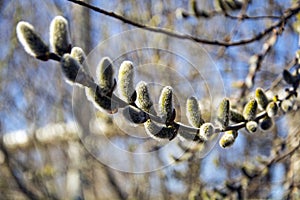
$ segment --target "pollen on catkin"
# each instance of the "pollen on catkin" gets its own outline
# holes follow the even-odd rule
[[[121,65],[119,70],[118,77],[118,89],[121,99],[122,99],[128,103],[131,103],[135,101],[135,100],[133,97],[135,93],[134,84],[133,86],[134,70],[133,63],[130,61],[123,61]]]
[[[114,72],[112,62],[110,58],[106,57],[105,57],[103,58],[102,58],[97,67],[96,72],[96,77],[100,87],[101,88],[106,91],[109,91],[113,89],[114,85],[114,80],[113,76]]]
[[[237,139],[238,133],[236,130],[230,130],[228,131],[227,131],[224,133],[219,141],[219,145],[223,148],[225,148],[229,147],[234,144],[236,137]]]
[[[266,109],[267,105],[268,105],[269,101],[265,93],[261,88],[257,88],[255,92],[255,98],[259,106],[262,110]]]
[[[151,113],[154,112],[153,105],[153,103],[150,97],[150,95],[148,89],[147,83],[143,81],[141,81],[137,84],[136,88],[137,98],[136,102],[138,107],[142,109],[143,111]]]
[[[220,127],[225,128],[229,125],[230,109],[230,102],[228,98],[224,98],[219,105],[217,112],[217,117],[218,123],[222,126]]]
[[[56,53],[61,56],[66,53],[70,53],[71,49],[71,45],[69,29],[67,20],[63,17],[61,16],[57,16],[51,21],[50,28],[50,43],[52,50]]]
[[[165,86],[161,92],[161,94],[159,100],[159,114],[163,120],[167,123],[168,123],[174,120],[174,113],[173,102],[172,91],[173,91],[172,87],[168,86]]]
[[[27,53],[32,56],[41,60],[46,61],[49,59],[49,48],[35,31],[33,26],[27,22],[21,21],[16,26],[17,37],[19,41],[22,45]]]
[[[245,119],[246,120],[250,121],[255,119],[257,110],[257,101],[255,99],[251,99],[245,106],[243,111],[243,115]]]
[[[189,97],[186,102],[186,115],[188,120],[191,125],[197,128],[199,128],[204,122],[204,121],[201,116],[201,113],[198,101],[197,100],[195,97]]]
[[[145,129],[147,134],[154,139],[159,140],[163,139],[167,139],[171,140],[176,137],[178,129],[174,127],[170,126],[161,126],[152,121],[153,120],[148,119],[144,124]]]

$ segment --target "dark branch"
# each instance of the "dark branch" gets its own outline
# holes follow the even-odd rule
[[[266,35],[270,33],[274,29],[281,26],[286,23],[287,19],[288,20],[300,11],[300,4],[294,7],[292,7],[288,9],[283,13],[285,13],[278,22],[274,23],[273,25],[251,38],[238,41],[234,42],[227,42],[215,40],[208,40],[196,37],[192,35],[188,34],[177,33],[177,32],[171,30],[155,27],[150,26],[133,21],[115,13],[103,9],[84,2],[83,1],[75,0],[66,0],[85,7],[90,9],[94,11],[105,15],[119,20],[130,25],[150,31],[163,34],[180,39],[184,39],[192,41],[199,43],[210,45],[224,46],[224,47],[244,45],[247,44],[257,41],[261,39]]]

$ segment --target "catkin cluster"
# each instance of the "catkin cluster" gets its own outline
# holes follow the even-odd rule
[[[268,98],[263,89],[257,87],[254,97],[247,102],[240,111],[231,108],[230,98],[224,98],[220,103],[216,111],[216,120],[212,122],[203,119],[198,99],[194,96],[187,99],[186,104],[186,116],[191,127],[175,121],[176,113],[173,103],[173,90],[171,86],[164,86],[161,91],[158,104],[158,110],[154,109],[153,103],[148,84],[144,80],[134,85],[134,77],[135,67],[132,61],[123,61],[119,67],[117,79],[114,76],[116,68],[112,60],[106,56],[102,58],[96,68],[96,74],[95,79],[89,75],[83,64],[86,60],[86,56],[83,50],[79,47],[72,47],[67,20],[61,16],[57,16],[52,21],[50,25],[50,49],[48,46],[35,31],[34,27],[30,24],[23,21],[19,22],[16,28],[18,39],[28,54],[40,60],[46,61],[50,59],[60,62],[61,69],[68,83],[85,88],[87,99],[92,102],[95,107],[111,114],[116,113],[121,107],[123,116],[130,122],[137,124],[143,124],[146,133],[151,137],[157,140],[167,139],[172,141],[177,135],[180,139],[192,141],[199,143],[204,143],[208,141],[218,133],[223,133],[219,141],[220,146],[224,148],[231,146],[235,141],[238,136],[238,131],[244,127],[249,133],[254,133],[258,130],[267,131],[273,127],[275,118],[279,112],[285,113],[293,109],[300,80],[299,72],[292,74],[286,70],[283,71],[283,79],[292,87],[286,90],[287,96],[280,99],[276,94],[272,99]],[[118,88],[119,97],[114,94],[115,88]],[[230,1],[224,1],[227,5]]]

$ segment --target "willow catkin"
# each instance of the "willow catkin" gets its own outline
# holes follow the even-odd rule
[[[242,114],[237,111],[233,110],[230,110],[230,121],[235,122],[233,123],[237,123],[244,122],[245,120],[245,119]]]
[[[136,124],[140,124],[146,122],[147,118],[147,117],[146,113],[142,111],[137,108],[129,106],[128,106],[123,109],[123,116],[130,122],[132,122]]]
[[[85,88],[85,90],[86,96],[89,101],[93,103],[94,107],[101,111],[104,111],[110,114],[114,114],[114,113],[118,112],[118,105],[114,102],[112,101],[110,97],[106,96],[101,96],[101,94],[97,93],[97,89],[95,90],[94,90],[91,88]]]
[[[153,120],[148,119],[144,124],[145,129],[147,134],[151,137],[157,140],[166,139],[172,140],[172,139],[176,137],[177,133],[177,128],[170,126],[161,126],[152,121]]]
[[[189,97],[186,102],[186,115],[188,120],[191,125],[197,128],[199,128],[204,122],[204,121],[201,116],[201,112],[199,106],[199,104],[196,98],[194,97]]]
[[[81,64],[83,64],[83,63],[86,59],[86,55],[83,50],[79,47],[73,47],[71,50],[71,51],[70,55],[74,58]]]
[[[215,129],[212,123],[204,123],[202,126],[201,124],[200,131],[199,135],[204,138],[205,138],[205,141],[209,139],[214,133]]]
[[[260,129],[263,131],[267,131],[271,129],[273,127],[274,123],[273,119],[267,116],[265,117],[264,118],[260,120],[259,125],[260,125]]]
[[[275,117],[277,115],[278,109],[277,103],[272,101],[272,102],[269,103],[266,109],[267,113],[268,116],[271,117]]]
[[[153,103],[150,97],[150,95],[148,89],[147,83],[143,81],[141,81],[137,84],[136,89],[137,97],[136,102],[138,107],[142,109],[142,110],[146,112],[153,113],[154,111],[153,107]]]
[[[264,89],[258,88],[257,88],[255,92],[255,98],[259,106],[262,110],[265,110],[269,102],[269,101],[264,91],[262,90]]]
[[[246,130],[251,133],[255,133],[257,131],[258,127],[258,125],[256,121],[248,121],[246,124]]]
[[[71,49],[71,45],[69,29],[67,20],[63,17],[61,16],[57,16],[51,21],[50,28],[50,44],[54,52],[61,56],[66,53],[70,53]]]
[[[173,99],[172,94],[173,96],[173,91],[172,87],[168,86],[165,86],[161,92],[159,100],[159,114],[163,120],[167,123],[168,123],[174,120],[174,116]]]
[[[17,24],[16,29],[17,37],[19,41],[22,45],[27,53],[32,56],[41,60],[46,61],[49,59],[49,48],[35,31],[33,26],[27,22],[21,21]]]
[[[64,54],[64,55],[61,60],[61,64],[63,73],[70,83],[74,83],[76,82],[76,78],[78,73],[80,69],[80,63],[69,54]]]
[[[133,87],[134,70],[133,63],[130,61],[123,61],[121,65],[119,70],[118,77],[118,89],[121,99],[122,99],[128,103],[132,103],[136,100],[133,97],[135,92],[134,85]]]
[[[243,111],[243,115],[245,119],[245,120],[250,121],[255,119],[257,111],[257,101],[255,99],[251,99],[245,106]]]
[[[227,131],[224,133],[219,141],[219,145],[223,148],[226,148],[232,146],[235,141],[236,137],[237,139],[238,133],[236,130],[230,130],[228,131]]]
[[[107,57],[103,57],[105,58],[102,58],[98,65],[96,69],[96,77],[100,87],[101,88],[106,91],[111,91],[115,85],[113,75],[114,75],[114,71],[111,59]]]
[[[226,128],[229,124],[230,110],[230,102],[228,98],[224,98],[219,105],[217,113],[217,119],[222,128]]]

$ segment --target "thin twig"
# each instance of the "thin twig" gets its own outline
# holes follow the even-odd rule
[[[97,7],[79,0],[66,0],[71,2],[85,7],[90,9],[94,11],[105,15],[119,20],[127,24],[150,31],[163,34],[180,39],[184,39],[192,41],[199,43],[210,45],[214,45],[227,47],[232,46],[236,46],[248,44],[259,40],[269,33],[274,29],[281,26],[286,23],[287,19],[288,20],[300,11],[300,4],[294,7],[292,7],[288,9],[283,13],[285,13],[278,22],[274,23],[273,25],[251,38],[245,39],[239,40],[241,41],[231,42],[227,42],[215,40],[208,40],[199,38],[189,34],[186,34],[180,33],[167,29],[160,28],[147,25],[143,24],[133,21],[113,12],[105,10],[99,7]]]

